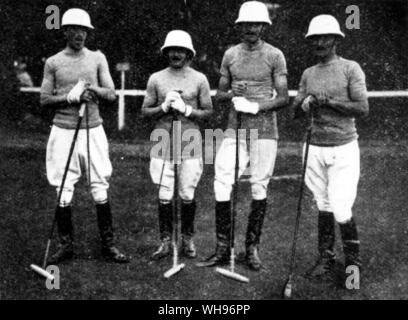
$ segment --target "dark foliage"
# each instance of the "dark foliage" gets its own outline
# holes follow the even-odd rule
[[[96,30],[89,37],[88,46],[92,49],[100,49],[107,55],[116,86],[120,85],[120,74],[115,69],[116,63],[126,61],[131,62],[131,69],[126,76],[126,88],[145,88],[149,75],[167,65],[159,52],[168,31],[179,28],[185,29],[191,33],[197,53],[194,63],[195,68],[205,73],[209,79],[211,87],[216,88],[219,76],[218,69],[224,52],[229,46],[239,42],[239,33],[234,24],[242,0],[187,0],[187,7],[184,0],[129,0],[125,1],[91,0],[0,0],[1,28],[0,69],[2,78],[0,100],[3,110],[9,108],[15,109],[24,102],[17,93],[12,64],[14,59],[24,56],[28,63],[28,69],[37,87],[41,84],[43,67],[45,59],[63,48],[65,44],[62,30],[47,30],[45,22],[48,16],[45,9],[50,5],[59,6],[61,14],[71,7],[79,7],[88,10]],[[346,58],[355,60],[361,64],[367,76],[368,90],[395,90],[408,88],[408,66],[406,53],[408,48],[407,18],[408,6],[406,0],[358,0],[351,2],[347,0],[326,1],[316,0],[311,1],[301,0],[268,0],[268,3],[276,2],[281,6],[271,13],[273,24],[264,35],[265,39],[282,50],[286,56],[289,73],[289,89],[296,89],[303,70],[314,63],[313,58],[309,53],[307,43],[304,38],[310,19],[318,14],[329,13],[337,17],[346,36],[339,49],[339,53]],[[350,4],[357,5],[360,11],[360,30],[350,30],[346,28],[347,8]],[[221,113],[217,113],[217,124],[222,123]],[[135,105],[141,106],[138,98]],[[136,107],[132,106],[132,114]]]
[[[11,57],[24,56],[28,57],[30,70],[38,86],[41,80],[44,58],[53,54],[64,46],[62,31],[46,29],[45,20],[50,15],[45,13],[46,7],[52,4],[60,8],[61,14],[70,7],[80,7],[88,10],[97,31],[91,36],[89,46],[94,49],[98,48],[105,52],[113,69],[116,63],[126,60],[132,64],[132,69],[128,77],[128,86],[143,88],[150,74],[165,65],[159,50],[168,31],[177,28],[187,29],[192,35],[198,55],[194,65],[206,73],[215,87],[217,78],[216,69],[226,48],[239,41],[239,35],[234,24],[242,0],[215,1],[207,0],[189,0],[185,9],[183,0],[129,0],[125,1],[89,0],[50,1],[38,0],[1,0],[2,26],[2,57],[8,56],[9,59],[2,59],[1,63],[9,65]],[[405,53],[407,46],[406,18],[407,4],[404,0],[384,1],[336,1],[276,0],[281,6],[273,16],[274,24],[265,35],[266,40],[283,50],[287,58],[290,74],[290,87],[295,88],[302,71],[313,62],[303,37],[311,18],[317,14],[328,13],[336,16],[347,36],[340,48],[340,52],[343,56],[360,62],[367,74],[369,88],[374,89],[401,89],[407,87],[407,61]],[[347,30],[345,23],[348,16],[345,9],[352,4],[360,8],[360,30]]]

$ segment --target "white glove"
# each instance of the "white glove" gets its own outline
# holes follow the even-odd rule
[[[185,103],[181,97],[173,102],[172,101],[171,107],[181,113],[188,117],[190,116],[193,110],[193,108],[189,105],[185,104]]]
[[[276,99],[277,97],[277,92],[274,88],[273,93],[272,100]]]
[[[301,107],[304,112],[309,112],[310,110],[310,104],[314,98],[312,95],[310,95],[306,97],[303,102],[301,106]]]
[[[178,99],[182,99],[181,98],[180,94],[176,91],[171,91],[167,93],[165,100],[162,104],[161,107],[163,111],[163,112],[167,113],[169,110],[171,106],[171,103]]]
[[[68,94],[67,97],[67,102],[70,104],[76,103],[80,103],[81,99],[81,96],[84,92],[89,84],[84,80],[80,79],[78,82],[71,90]]]
[[[185,114],[186,110],[186,105],[184,101],[180,98],[171,103],[171,107],[179,112],[183,114]]]
[[[259,104],[255,102],[251,102],[246,99],[247,98],[241,97],[234,97],[232,100],[234,107],[237,112],[249,113],[255,115],[259,112]]]

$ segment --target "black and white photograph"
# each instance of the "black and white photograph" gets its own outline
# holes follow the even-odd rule
[[[408,300],[408,2],[404,0],[216,0],[0,0],[0,300],[125,300],[154,302],[153,319],[225,316],[250,316],[256,313],[256,302],[276,300]]]

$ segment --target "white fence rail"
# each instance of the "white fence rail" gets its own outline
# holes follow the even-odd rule
[[[404,97],[408,97],[408,90],[398,90],[396,91],[371,91],[367,93],[370,98],[389,98]],[[144,96],[146,92],[145,90],[131,89],[127,89],[125,90],[116,90],[117,95],[123,94],[126,96]],[[31,88],[21,88],[21,92],[30,93],[40,93],[40,87],[33,87]],[[297,92],[296,90],[289,90],[289,95],[292,97],[296,96]],[[217,90],[211,90],[211,95],[214,96]]]
[[[144,96],[146,92],[145,90],[139,90],[135,89],[127,90],[119,89],[121,90],[116,90],[116,94],[119,98],[118,109],[118,129],[121,130],[124,128],[125,122],[125,96],[131,96],[135,97],[138,96]],[[389,98],[408,97],[408,90],[400,90],[396,91],[372,91],[368,92],[368,98]],[[40,88],[36,87],[31,88],[21,88],[21,92],[26,93],[40,93]],[[295,97],[297,94],[297,90],[289,90],[290,97]],[[216,90],[211,90],[211,94],[213,97],[216,93]]]

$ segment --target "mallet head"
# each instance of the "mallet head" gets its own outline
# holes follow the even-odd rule
[[[38,274],[52,281],[56,278],[51,274],[42,268],[36,265],[32,264],[31,263],[30,268]]]
[[[232,271],[221,268],[216,268],[216,272],[224,276],[240,282],[247,283],[249,283],[249,278],[248,278],[237,273]]]
[[[184,269],[185,265],[186,264],[181,264],[177,265],[168,270],[164,275],[164,277],[168,279],[169,278],[178,273],[183,269]]]
[[[282,298],[285,299],[291,299],[292,297],[292,282],[290,278],[285,285],[283,290],[282,293]]]

